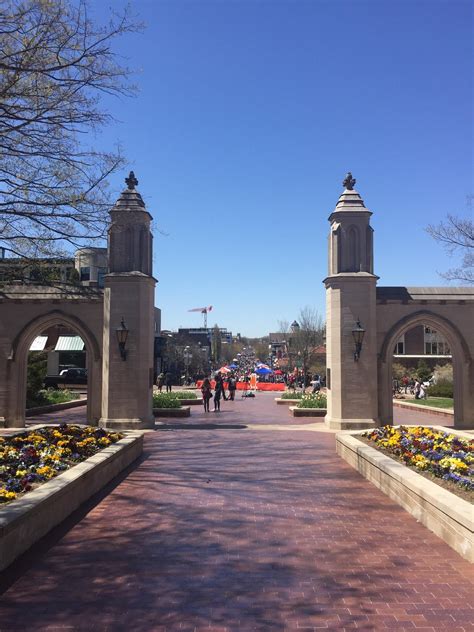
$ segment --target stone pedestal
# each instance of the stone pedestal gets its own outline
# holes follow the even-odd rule
[[[125,429],[154,428],[154,419],[152,408],[154,331],[153,327],[154,279],[139,272],[113,273],[106,276],[104,303],[104,347],[102,413],[99,425],[108,428]],[[126,359],[122,360],[116,336],[116,329],[120,327],[122,317],[129,332],[126,345]]]
[[[330,383],[327,390],[328,402],[328,411],[325,421],[330,428],[340,430],[369,428],[377,426],[378,402],[377,393],[376,324],[376,299],[375,295],[376,277],[368,273],[345,273],[326,278],[327,296],[327,330],[326,334],[327,354],[327,365],[330,370]],[[366,331],[359,360],[354,359],[355,347],[352,332],[358,319]]]

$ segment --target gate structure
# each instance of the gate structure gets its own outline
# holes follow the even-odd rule
[[[377,287],[378,277],[374,274],[373,251],[373,230],[370,225],[371,212],[366,208],[360,195],[354,188],[355,180],[349,172],[343,183],[345,189],[329,219],[331,225],[329,239],[329,275],[324,281],[326,289],[328,399],[327,426],[336,429],[368,428],[393,423],[392,384],[391,378],[393,350],[396,342],[404,332],[419,324],[430,325],[443,334],[449,343],[452,354],[454,381],[454,424],[456,428],[474,428],[474,288],[429,287]],[[354,346],[359,330],[364,330],[361,352]]]
[[[86,347],[88,375],[88,396],[87,419],[90,424],[116,428],[150,428],[154,426],[152,407],[154,329],[154,290],[156,282],[152,275],[152,235],[150,229],[151,218],[140,195],[135,188],[138,182],[132,172],[126,180],[127,186],[110,212],[111,219],[108,242],[108,273],[105,277],[105,290],[63,284],[44,286],[15,284],[6,286],[0,294],[0,427],[24,427],[28,350],[36,336],[52,325],[66,325],[81,337]],[[122,323],[126,324],[128,334],[126,351],[118,346],[116,330],[123,329]]]

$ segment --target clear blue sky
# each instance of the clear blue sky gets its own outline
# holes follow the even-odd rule
[[[349,169],[357,179],[357,188],[371,211],[375,237],[375,272],[381,277],[379,285],[443,285],[437,273],[455,264],[424,231],[427,224],[440,222],[448,212],[467,215],[466,196],[472,193],[473,33],[471,2],[429,0],[425,2],[384,0],[360,1],[248,1],[134,0],[131,5],[146,25],[144,33],[125,37],[117,47],[137,71],[138,98],[106,102],[117,119],[97,141],[108,146],[119,140],[140,182],[138,187],[156,224],[154,247],[154,271],[157,278],[156,305],[162,308],[162,327],[201,326],[203,316],[187,312],[189,308],[214,305],[208,321],[249,336],[260,336],[276,329],[279,319],[293,320],[302,306],[311,305],[324,314],[328,219],[342,190],[341,181]],[[98,20],[107,18],[107,5],[101,0],[91,0]],[[116,194],[123,188],[121,177],[112,182]]]

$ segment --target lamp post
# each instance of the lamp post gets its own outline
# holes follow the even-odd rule
[[[364,337],[365,333],[365,329],[362,328],[359,318],[358,318],[355,326],[352,330],[352,334],[355,345],[354,357],[354,361],[358,362],[362,348],[362,344]]]
[[[120,327],[116,328],[116,335],[118,343],[120,355],[123,361],[127,360],[126,359],[127,353],[125,349],[126,343],[128,337],[129,331],[125,324],[123,315],[120,326]]]

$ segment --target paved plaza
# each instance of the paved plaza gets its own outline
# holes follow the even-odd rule
[[[0,590],[0,630],[193,630],[219,631],[348,629],[379,630],[474,630],[473,570],[471,565],[336,456],[334,433],[325,431],[323,424],[291,419],[286,406],[277,406],[269,392],[223,404],[220,415],[193,408],[191,419],[171,421],[146,434],[144,457],[2,574]],[[80,421],[82,413],[79,408],[55,417],[55,421]],[[395,411],[396,422],[414,422],[405,411]],[[430,423],[429,412],[416,414],[419,422]],[[48,415],[28,422],[53,420]]]

